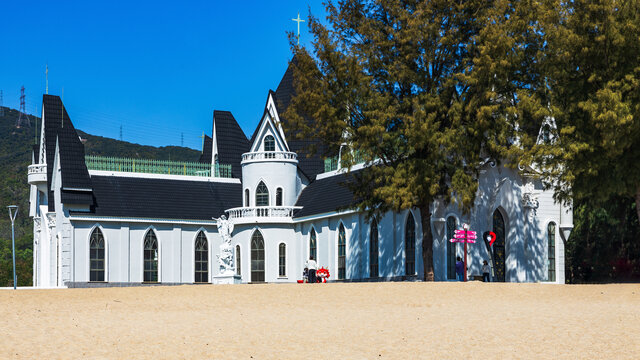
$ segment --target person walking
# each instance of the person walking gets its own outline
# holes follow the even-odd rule
[[[483,278],[483,282],[490,282],[490,266],[489,266],[487,261],[485,260],[484,259],[482,268]]]
[[[464,264],[462,261],[461,257],[458,256],[457,259],[455,266],[455,269],[458,281],[464,281]]]
[[[308,270],[308,278],[309,283],[316,283],[316,275],[317,265],[315,261],[313,256],[310,256],[309,261],[308,259],[306,263],[306,267]]]

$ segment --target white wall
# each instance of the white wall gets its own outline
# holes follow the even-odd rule
[[[101,229],[105,239],[106,255],[106,268],[105,281],[118,283],[123,282],[129,282],[138,283],[143,281],[143,255],[144,237],[151,228],[155,233],[158,241],[159,253],[159,283],[194,283],[194,263],[195,239],[198,232],[202,230],[207,237],[209,248],[209,278],[219,272],[215,255],[219,250],[220,240],[216,226],[178,225],[157,223],[153,224],[136,223],[73,221],[75,243],[74,250],[74,272],[71,281],[80,283],[89,281],[89,241],[91,232],[97,225]]]

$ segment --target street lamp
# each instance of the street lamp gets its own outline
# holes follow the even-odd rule
[[[16,205],[12,205],[8,206],[10,218],[11,219],[12,231],[12,245],[13,267],[13,285],[15,291],[17,284],[16,270],[15,263],[15,255],[14,222],[17,215],[18,210],[18,206]]]

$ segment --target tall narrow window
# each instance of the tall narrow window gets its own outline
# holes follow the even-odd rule
[[[269,204],[269,193],[267,188],[265,184],[261,181],[258,185],[256,191],[256,206],[268,206]]]
[[[275,151],[275,141],[273,136],[269,135],[267,135],[264,140],[264,151],[268,152],[269,151]]]
[[[245,189],[245,207],[249,207],[250,205],[249,206],[250,197],[250,193],[249,189]]]
[[[265,261],[264,244],[264,240],[260,231],[256,230],[252,235],[251,244],[251,282],[265,282]]]
[[[99,281],[97,282],[105,281],[105,246],[104,237],[100,228],[96,227],[93,231],[90,238],[90,281]]]
[[[339,227],[338,242],[338,274],[337,278],[340,280],[345,279],[346,275],[346,234],[345,229],[342,222]]]
[[[498,282],[505,282],[506,268],[506,227],[504,218],[500,210],[496,209],[493,214],[493,231],[496,235],[496,239],[492,247],[493,253],[494,254],[493,259],[494,263],[493,266],[495,274],[495,280]]]
[[[409,276],[411,275],[415,275],[415,243],[416,239],[415,232],[415,220],[410,210],[409,214],[405,228],[405,274]]]
[[[200,231],[197,236],[195,244],[195,283],[208,283],[208,242],[204,232]]]
[[[280,242],[279,247],[279,276],[281,277],[285,277],[286,275],[286,244]]]
[[[556,224],[552,221],[548,226],[548,281],[552,282],[556,282],[555,258],[555,236]]]
[[[235,257],[236,275],[241,276],[241,256],[240,245],[236,245]]]
[[[317,263],[317,237],[316,232],[314,228],[311,229],[311,230],[309,242],[309,256],[312,257]]]
[[[378,226],[377,221],[373,218],[371,225],[370,231],[369,258],[370,264],[369,275],[371,278],[375,278],[379,277],[378,254],[378,242],[379,244],[378,235]]]
[[[145,236],[144,247],[144,273],[143,282],[158,282],[158,245],[157,238],[153,230],[149,230]]]
[[[447,264],[447,279],[452,280],[456,279],[455,267],[456,261],[456,244],[449,241],[454,238],[455,231],[457,225],[455,216],[449,216],[446,221],[446,237],[445,241],[446,245],[446,252],[447,256],[446,260]]]
[[[282,206],[283,200],[283,192],[282,188],[277,188],[276,193],[276,206]]]

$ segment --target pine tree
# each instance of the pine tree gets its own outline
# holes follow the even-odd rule
[[[507,1],[371,1],[343,1],[327,4],[327,27],[311,16],[309,24],[314,38],[312,53],[294,45],[294,61],[295,95],[285,114],[293,131],[302,137],[322,139],[329,154],[340,154],[344,166],[351,166],[359,158],[371,165],[358,172],[351,187],[358,202],[357,207],[369,216],[376,216],[389,210],[397,211],[417,207],[421,213],[425,278],[433,281],[433,238],[430,219],[434,202],[445,203],[454,202],[466,212],[473,205],[478,187],[479,164],[486,158],[500,159],[507,154],[513,141],[515,105],[528,98],[541,102],[537,97],[539,77],[529,78],[527,56],[538,52],[540,34],[528,34],[530,14]],[[519,120],[532,122],[542,115],[525,113]]]
[[[600,204],[619,196],[635,198],[637,214],[640,220],[640,108],[640,0],[621,1],[611,0],[582,1],[550,2],[544,35],[547,46],[542,62],[543,73],[548,82],[549,108],[557,123],[556,141],[531,146],[525,156],[530,162],[538,165],[548,186],[554,189],[556,197],[560,201],[587,200],[592,204]]]

